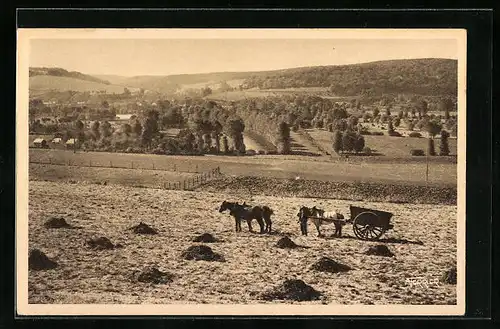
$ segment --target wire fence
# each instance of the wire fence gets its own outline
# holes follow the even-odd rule
[[[186,173],[198,173],[203,172],[198,165],[189,167],[175,164],[164,164],[166,163],[157,164],[153,161],[149,162],[145,161],[127,161],[121,160],[113,162],[113,160],[98,160],[98,161],[90,159],[86,160],[78,159],[57,159],[52,158],[42,159],[31,159],[30,157],[29,162],[31,164],[53,165],[64,166],[79,167],[96,168],[103,168],[126,169],[134,169],[149,170]]]
[[[165,182],[163,186],[164,189],[175,190],[192,190],[197,187],[211,180],[220,177],[222,174],[219,166],[209,171],[204,172],[195,176],[191,178],[184,179],[183,181],[175,182]]]

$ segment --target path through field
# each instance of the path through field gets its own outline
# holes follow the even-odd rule
[[[244,201],[239,196],[198,192],[187,192],[88,184],[77,185],[57,182],[29,182],[29,248],[38,248],[60,264],[58,268],[45,271],[29,271],[29,303],[265,303],[257,296],[288,278],[299,278],[324,294],[324,300],[300,303],[367,304],[456,304],[456,286],[436,282],[427,287],[409,285],[407,280],[416,277],[436,279],[456,263],[456,206],[375,203],[355,202],[356,205],[394,212],[394,230],[387,233],[380,242],[366,242],[353,238],[352,226],[344,227],[344,238],[316,238],[312,225],[308,237],[300,236],[296,213],[301,205],[316,205],[329,209],[338,209],[346,214],[350,202],[346,201],[255,196],[245,202],[266,204],[274,209],[273,226],[278,232],[289,233],[293,242],[309,248],[291,249],[279,249],[274,246],[281,235],[262,235],[249,233],[245,223],[241,233],[234,233],[234,222],[227,213],[219,213],[218,208],[222,200]],[[207,245],[225,257],[226,262],[189,261],[179,257],[183,251],[194,244],[190,239],[202,233],[210,233],[224,241]],[[152,265],[176,275],[172,283],[161,285],[134,282],[130,277],[132,272]],[[314,271],[309,267],[323,255],[354,268],[349,272],[333,274]],[[85,240],[100,236],[108,237],[113,243],[124,244],[122,249],[96,251],[86,248]],[[52,216],[62,217],[79,229],[47,229],[42,224]],[[369,247],[382,242],[394,253],[395,257],[370,256],[364,253]],[[142,221],[159,231],[159,235],[149,236],[137,235],[127,229]],[[322,231],[329,237],[333,232],[333,227],[323,226]]]

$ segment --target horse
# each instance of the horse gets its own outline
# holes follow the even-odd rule
[[[320,216],[318,214],[318,213],[323,210],[319,209],[315,206],[311,208],[303,206],[299,209],[299,211],[297,215],[299,218],[300,226],[302,235],[303,235],[307,236],[307,221],[312,217]]]
[[[230,213],[235,219],[236,232],[241,232],[241,219],[246,220],[250,232],[253,232],[251,221],[254,219],[256,219],[260,227],[260,233],[270,232],[272,223],[270,218],[273,212],[269,207],[265,206],[262,207],[258,206],[253,207],[245,203],[241,205],[237,202],[233,202],[223,201],[219,209],[220,213],[230,209]],[[264,228],[264,219],[267,225]]]
[[[335,236],[341,237],[342,233],[342,226],[345,224],[343,220],[344,216],[340,212],[336,211],[325,212],[324,210],[318,210],[318,217],[322,218],[311,218],[316,227],[318,232],[318,236],[322,236],[321,235],[319,227],[323,224],[329,224],[333,223],[335,227],[334,237]]]
[[[301,226],[301,230],[303,235],[307,235],[307,221],[310,220],[315,226],[318,232],[318,236],[322,236],[320,229],[320,226],[324,224],[329,224],[333,223],[335,226],[335,236],[341,236],[341,231],[344,223],[340,220],[344,219],[344,216],[337,211],[333,212],[326,212],[322,209],[319,209],[315,206],[311,208],[305,207],[304,206],[300,208],[298,215]]]

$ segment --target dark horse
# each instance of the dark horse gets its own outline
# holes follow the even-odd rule
[[[235,218],[236,232],[241,232],[241,220],[246,220],[249,228],[249,232],[253,232],[251,221],[254,219],[256,219],[260,227],[260,233],[270,232],[272,223],[271,220],[271,216],[273,213],[272,209],[266,206],[250,206],[245,203],[241,205],[236,202],[231,202],[223,201],[219,209],[221,213],[227,210],[230,210],[230,214]],[[265,222],[265,228],[264,225],[264,220]]]

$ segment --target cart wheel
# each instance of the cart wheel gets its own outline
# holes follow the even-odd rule
[[[355,217],[353,223],[353,227],[354,233],[359,239],[366,240],[375,240],[381,237],[384,233],[385,229],[379,226],[374,226],[378,221],[378,217],[375,213],[369,212],[364,212]]]

